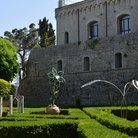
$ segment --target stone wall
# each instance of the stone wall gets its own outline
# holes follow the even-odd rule
[[[138,20],[137,16],[138,10],[138,0],[86,0],[81,2],[62,7],[55,10],[55,15],[57,23],[57,43],[58,45],[65,44],[65,32],[69,32],[69,43],[72,43],[80,41],[85,41],[89,39],[89,23],[95,21],[97,21],[99,25],[99,38],[101,38],[107,36],[114,36],[120,33],[119,30],[119,20],[120,16],[126,15],[130,15],[131,27],[131,32],[133,32],[138,31],[138,26],[137,24]]]
[[[122,91],[124,86],[128,81],[134,80],[132,79],[138,80],[138,32],[136,33],[132,33],[123,35],[119,35],[112,37],[108,37],[102,38],[97,41],[97,44],[93,45],[94,40],[85,41],[78,45],[78,43],[64,45],[60,45],[56,46],[32,50],[29,59],[27,63],[27,76],[21,82],[19,88],[19,93],[25,95],[25,104],[35,105],[39,105],[50,104],[49,99],[51,92],[51,85],[49,85],[49,79],[47,75],[53,67],[57,68],[57,64],[59,60],[62,61],[62,68],[65,74],[66,83],[61,85],[59,95],[56,100],[56,104],[75,104],[76,98],[80,98],[82,104],[109,104],[116,103],[120,104],[121,97],[119,92],[114,88],[107,84],[101,83],[103,82],[96,83],[92,85],[81,89],[82,85],[90,81],[100,79],[110,81],[117,85]],[[138,90],[131,88],[127,94],[127,100],[129,104],[132,103],[138,104]],[[115,68],[115,53],[121,53],[122,57],[122,68]],[[84,60],[85,56],[89,58],[89,70],[84,72]]]

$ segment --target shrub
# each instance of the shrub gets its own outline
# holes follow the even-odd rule
[[[2,116],[5,117],[7,117],[8,113],[9,112],[2,112]]]
[[[9,82],[10,81],[12,81],[14,77],[15,77],[19,70],[19,63],[17,61],[17,50],[10,41],[8,41],[5,37],[4,39],[0,38],[0,78],[5,80]]]
[[[3,79],[0,79],[0,95],[4,95],[10,92],[10,90],[12,86],[9,82]]]
[[[123,119],[112,114],[112,111],[120,109],[120,107],[88,107],[83,109],[85,112],[77,108],[61,109],[62,114],[56,115],[47,115],[45,111],[47,109],[45,108],[26,108],[24,109],[25,113],[17,113],[17,108],[13,107],[13,114],[6,117],[1,117],[0,120],[0,137],[28,137],[26,138],[34,137],[59,138],[63,137],[68,138],[88,138],[101,137],[99,138],[109,137],[113,138],[128,137],[132,136],[133,137],[137,137],[138,133],[138,120],[132,122],[125,119]],[[137,107],[128,107],[128,110],[137,110]],[[6,107],[4,107],[5,111]],[[96,119],[91,119],[94,118]]]
[[[28,138],[33,137],[38,137],[55,138],[61,138],[61,136],[64,137],[73,138],[77,138],[77,123],[75,121],[71,120],[67,120],[49,119],[50,120],[46,119],[48,120],[34,121],[27,121],[23,122],[13,121],[8,122],[4,121],[1,123],[0,124],[0,137],[16,137],[20,138],[24,137]]]
[[[38,49],[42,47],[40,45],[36,45],[32,48],[34,49]]]
[[[134,121],[132,122],[122,118],[116,116],[110,112],[107,111],[112,110],[116,108],[112,108],[108,107],[109,108],[104,107],[98,108],[99,107],[94,108],[88,107],[90,108],[84,108],[83,110],[88,114],[92,117],[90,118],[94,118],[103,125],[104,125],[109,128],[111,129],[118,130],[121,132],[125,133],[131,136],[137,136],[138,134],[138,123],[137,125],[136,121]]]
[[[46,108],[25,108],[24,111],[25,113],[23,114],[19,113],[16,111],[14,111],[14,114],[10,115],[7,116],[12,117],[22,117],[20,116],[27,118],[41,118],[45,119],[43,118],[56,119],[54,118],[59,119],[89,119],[90,117],[81,110],[79,109],[74,108],[66,109],[60,109],[61,113],[58,115],[50,115],[46,114]],[[15,107],[14,110],[16,109]]]
[[[89,120],[83,120],[83,121],[79,123],[78,128],[77,130],[79,134],[78,133],[79,138],[103,138],[107,137],[112,138],[117,138],[128,137],[128,135],[115,130],[110,129],[105,126],[102,126],[100,123],[93,119]]]

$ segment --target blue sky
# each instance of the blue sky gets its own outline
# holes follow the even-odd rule
[[[31,23],[33,23],[38,27],[39,20],[41,19],[42,20],[45,16],[53,25],[54,29],[56,29],[55,11],[55,7],[56,9],[58,6],[58,0],[0,0],[0,36],[4,36],[4,32],[6,31],[10,31],[11,33],[12,29],[18,28],[16,29],[23,29],[21,28],[26,27],[28,28]],[[83,1],[81,0],[66,0],[66,5],[76,2]]]

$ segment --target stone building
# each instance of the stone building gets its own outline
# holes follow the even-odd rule
[[[137,16],[138,10],[138,1],[136,0],[86,0],[81,2],[66,6],[61,7],[56,9],[55,11],[55,15],[57,22],[57,44],[59,45],[67,43],[72,43],[80,41],[85,41],[89,39],[101,38],[109,36],[115,36],[115,35],[127,33],[134,32],[138,31],[138,26],[137,24],[138,20]]]
[[[25,95],[25,104],[35,104],[40,105],[49,104],[49,98],[51,94],[51,87],[49,84],[49,79],[47,75],[51,70],[53,66],[58,70],[63,70],[65,74],[66,83],[61,86],[60,90],[59,95],[56,100],[56,104],[76,104],[76,99],[80,100],[82,104],[95,104],[93,105],[101,104],[121,104],[122,97],[118,91],[113,87],[107,84],[103,83],[96,83],[91,86],[86,87],[81,89],[82,85],[92,80],[100,79],[109,81],[115,83],[122,91],[125,84],[126,83],[133,80],[133,79],[138,80],[138,20],[137,16],[138,10],[138,0],[86,0],[81,2],[66,6],[61,7],[56,9],[55,12],[57,23],[57,46],[49,47],[38,49],[32,50],[29,59],[27,63],[27,68],[26,77],[21,82],[19,88],[19,93]],[[132,87],[127,94],[126,97],[128,104],[138,104],[138,91]]]

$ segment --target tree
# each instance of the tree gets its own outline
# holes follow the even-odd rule
[[[3,95],[4,95],[10,92],[10,91],[12,87],[12,85],[7,81],[3,79],[0,79],[0,96]]]
[[[7,39],[0,38],[0,78],[5,80],[8,81],[12,81],[14,77],[15,77],[19,70],[19,65],[17,61],[17,56],[16,52],[17,50],[10,41],[6,40]]]
[[[53,27],[51,23],[48,23],[49,20],[45,19],[47,18],[45,17],[44,16],[43,21],[39,20],[39,28],[40,42],[41,47],[43,47],[55,45],[55,37]]]
[[[33,23],[29,25],[29,29],[28,31],[26,27],[25,27],[22,29],[13,29],[12,32],[10,32],[6,31],[4,34],[4,36],[10,40],[18,49],[17,53],[18,53],[21,59],[21,60],[23,75],[22,77],[26,76],[25,75],[26,68],[25,66],[26,62],[26,58],[27,52],[29,52],[33,47],[39,43],[38,29],[36,28],[35,27],[35,23],[34,25]],[[20,74],[20,78],[21,80],[21,76]]]

